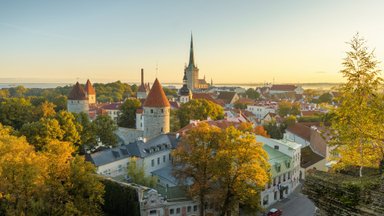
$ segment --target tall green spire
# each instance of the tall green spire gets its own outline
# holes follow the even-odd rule
[[[192,65],[195,66],[194,60],[193,45],[193,37],[191,32],[191,38],[190,49],[190,53],[189,64],[188,66]]]

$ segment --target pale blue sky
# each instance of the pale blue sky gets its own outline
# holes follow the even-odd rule
[[[381,62],[384,58],[384,3],[380,1],[345,0],[293,1],[284,0],[276,1],[225,1],[221,0],[201,1],[163,0],[141,1],[87,0],[60,1],[40,0],[0,0],[0,80],[7,78],[18,78],[22,81],[72,82],[89,78],[95,82],[120,80],[139,83],[140,67],[145,69],[147,81],[152,82],[156,75],[156,64],[159,68],[157,75],[161,82],[181,82],[184,65],[188,60],[190,34],[193,30],[196,62],[200,70],[200,77],[212,78],[217,83],[239,82],[256,83],[275,80],[275,82],[340,82],[341,61],[348,46],[344,43],[350,40],[357,31],[368,40],[368,46],[376,49],[376,55]]]

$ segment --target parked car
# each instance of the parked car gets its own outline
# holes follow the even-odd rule
[[[282,211],[279,209],[274,208],[270,209],[267,215],[268,216],[281,216],[282,215]]]

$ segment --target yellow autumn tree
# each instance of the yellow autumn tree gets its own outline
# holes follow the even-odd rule
[[[347,80],[340,88],[339,107],[336,109],[331,128],[334,134],[331,144],[335,146],[335,152],[337,156],[332,158],[338,162],[335,166],[336,169],[341,169],[348,166],[355,166],[360,167],[359,172],[360,178],[363,174],[363,167],[377,167],[383,163],[384,154],[383,135],[383,117],[384,113],[383,109],[383,101],[379,96],[379,91],[382,84],[382,80],[379,76],[378,61],[376,60],[373,52],[368,50],[365,41],[357,33],[349,43],[351,50],[346,53],[347,55],[343,62],[343,69],[340,71]]]
[[[217,204],[220,207],[221,215],[225,215],[240,204],[244,204],[254,208],[259,207],[259,203],[260,190],[269,180],[269,166],[267,153],[262,148],[262,143],[257,143],[254,135],[246,125],[241,126],[247,131],[242,131],[232,127],[225,129],[221,129],[215,126],[211,126],[206,123],[200,123],[195,127],[188,131],[172,154],[174,159],[175,175],[180,179],[182,183],[189,179],[192,183],[189,188],[192,196],[198,197],[201,206],[200,211],[200,215],[205,215],[205,209],[203,206],[208,202]]]

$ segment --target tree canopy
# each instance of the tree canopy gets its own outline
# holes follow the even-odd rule
[[[365,41],[357,33],[349,43],[351,49],[346,53],[346,57],[342,63],[343,67],[341,71],[342,75],[346,78],[347,82],[341,85],[340,89],[339,106],[335,111],[335,115],[331,122],[331,127],[334,133],[333,139],[331,143],[335,146],[338,157],[333,159],[339,161],[335,166],[336,169],[348,166],[356,166],[360,167],[360,176],[362,176],[363,167],[377,167],[384,164],[384,137],[383,133],[384,113],[382,96],[379,96],[379,88],[382,84],[382,80],[379,76],[378,62],[375,58],[374,53],[368,50]]]
[[[135,98],[127,98],[123,103],[120,108],[120,112],[121,112],[118,118],[118,125],[121,127],[131,128],[135,128],[136,126],[136,110],[140,108],[141,106],[141,101]]]
[[[288,115],[300,115],[300,104],[298,103],[292,103],[288,101],[280,101],[278,105],[278,114],[282,117],[284,117]]]
[[[253,133],[245,131],[241,131],[232,127],[225,129],[220,129],[214,126],[210,126],[205,123],[200,123],[195,127],[188,131],[172,154],[174,159],[175,167],[175,175],[184,182],[188,178],[193,182],[189,190],[192,195],[199,197],[199,201],[202,206],[207,202],[216,203],[220,208],[221,215],[225,215],[232,210],[239,204],[243,204],[256,209],[260,206],[259,197],[261,188],[269,181],[269,166],[267,153],[262,148],[262,144],[257,142]],[[204,208],[200,208],[200,215],[204,215]]]
[[[189,102],[182,104],[179,110],[177,111],[177,115],[179,119],[180,125],[180,127],[183,127],[189,124],[190,120],[206,120],[208,117],[214,120],[222,119],[224,116],[223,108],[220,106],[210,101],[203,99],[198,99],[194,100],[190,100]]]

